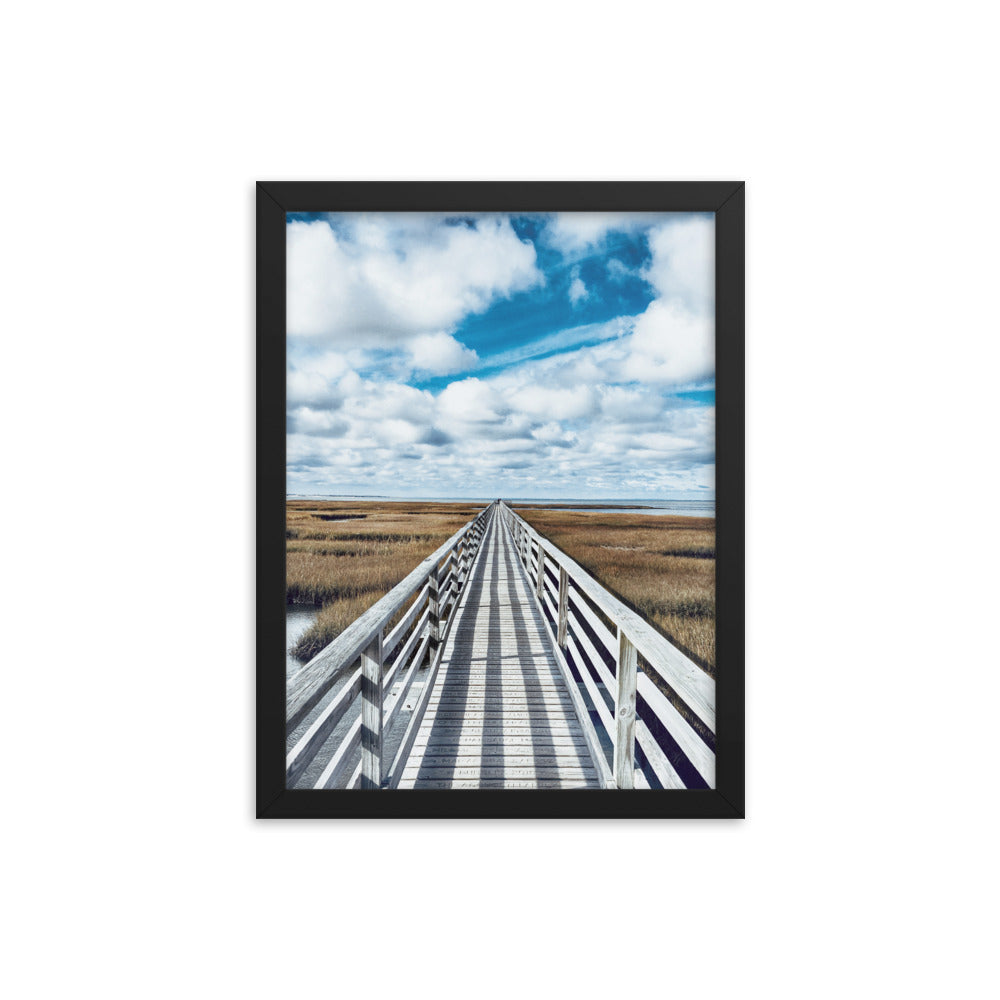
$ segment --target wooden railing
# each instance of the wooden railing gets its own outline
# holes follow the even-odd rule
[[[636,767],[637,744],[646,765],[663,788],[715,787],[715,683],[711,677],[642,618],[610,593],[575,562],[536,531],[503,502],[498,509],[532,585],[535,599],[542,611],[561,666],[573,680],[570,693],[583,702],[580,684],[588,696],[580,719],[607,787],[629,788],[650,786],[643,769]],[[606,734],[604,740],[591,719],[594,714]],[[675,697],[665,694],[664,685]]]
[[[328,742],[335,729],[360,696],[360,709],[354,722],[329,756],[314,788],[333,788],[360,746],[362,756],[346,786],[366,788],[394,787],[399,779],[427,701],[437,663],[456,606],[483,537],[497,505],[493,503],[447,541],[301,669],[290,681],[286,692],[286,728],[290,735],[306,721],[310,722],[286,756],[286,787],[292,788]],[[391,768],[383,770],[383,738],[396,721],[416,674],[429,652],[431,668]],[[346,683],[329,702],[316,711],[330,691],[354,667]],[[405,614],[389,629],[390,622],[405,608]]]

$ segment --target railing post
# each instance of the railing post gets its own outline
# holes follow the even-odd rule
[[[544,568],[545,562],[545,554],[540,541],[539,542],[538,571],[536,591],[539,602],[543,604],[544,598],[544,592],[545,572]]]
[[[568,575],[566,569],[560,566],[559,589],[559,604],[558,625],[557,642],[560,647],[565,647],[566,641],[568,618]]]
[[[463,537],[460,543],[459,552],[459,585],[462,586],[466,580],[468,568],[468,561],[469,541],[471,537],[471,531],[468,531]]]
[[[440,642],[441,624],[440,620],[439,567],[435,566],[430,575],[429,580],[428,600],[429,608],[429,649],[432,658]]]
[[[362,766],[360,788],[365,789],[377,789],[381,787],[382,775],[383,682],[382,675],[383,656],[382,647],[382,631],[381,627],[372,642],[363,653],[361,659],[362,672],[361,683],[362,706],[361,711],[361,728]]]
[[[615,705],[616,728],[613,763],[614,778],[619,789],[630,789],[634,787],[635,753],[634,749],[637,673],[637,655],[635,647],[619,626],[618,631],[619,643]]]

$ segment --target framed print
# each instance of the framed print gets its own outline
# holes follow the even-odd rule
[[[259,817],[742,817],[744,813],[744,394],[744,187],[742,183],[261,183],[257,190],[257,810]]]

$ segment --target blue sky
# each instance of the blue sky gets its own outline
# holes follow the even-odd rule
[[[631,498],[714,497],[714,222],[711,215],[460,215],[394,214],[288,215],[288,492],[295,493],[363,494],[423,497],[467,496]]]

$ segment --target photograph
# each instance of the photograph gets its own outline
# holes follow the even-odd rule
[[[284,341],[285,789],[297,791],[542,790],[706,791],[716,789],[716,217],[709,211],[289,211],[284,214]]]

